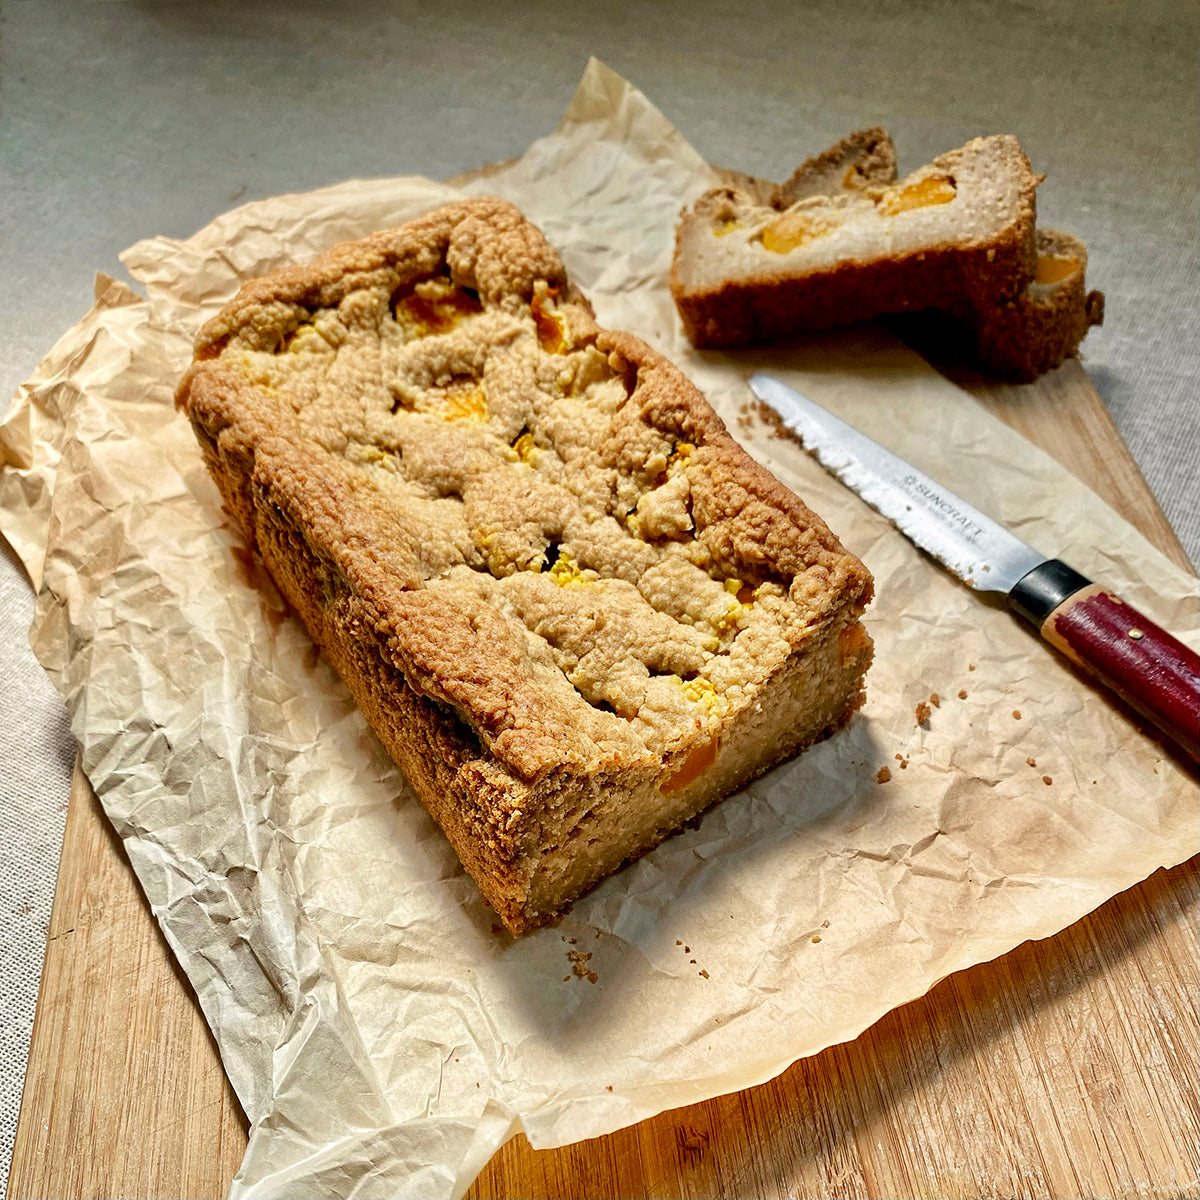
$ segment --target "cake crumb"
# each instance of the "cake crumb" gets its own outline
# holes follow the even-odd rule
[[[1037,765],[1036,759],[1031,756],[1026,758],[1026,764],[1032,768],[1035,768]]]
[[[675,945],[678,946],[682,946],[683,944],[681,940],[677,939],[676,938]]]
[[[819,944],[822,940],[820,934],[813,934],[810,941],[814,944]]]
[[[914,713],[917,724],[925,724],[929,719],[931,715],[931,710],[929,705],[926,701],[921,701],[915,706]]]
[[[596,973],[585,965],[592,956],[590,952],[586,953],[578,951],[568,951],[567,956],[571,962],[573,971],[576,976],[587,979],[589,983],[596,984],[598,977]]]
[[[940,708],[940,695],[934,691],[929,698],[929,703],[935,708]]]
[[[968,670],[972,672],[976,670],[975,664],[968,664]]]
[[[1021,711],[1017,709],[1014,709],[1011,714],[1014,720],[1020,720],[1022,716]]]
[[[611,1085],[607,1085],[606,1087],[606,1091],[611,1092],[613,1091],[613,1086]]]
[[[877,783],[882,784],[889,782],[892,778],[890,769],[885,765],[878,770],[876,777]]]
[[[706,979],[710,978],[709,974],[706,969],[702,969],[697,973],[701,976]]]
[[[965,688],[958,691],[957,695],[960,700],[964,700],[968,698],[968,694]]]
[[[1042,781],[1045,785],[1050,786],[1053,781],[1051,775],[1042,775]]]

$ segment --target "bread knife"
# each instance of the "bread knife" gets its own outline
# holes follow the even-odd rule
[[[941,485],[778,379],[758,372],[747,381],[754,392],[829,472],[889,520],[909,539],[973,589],[1003,593],[1012,611],[1033,625],[1053,647],[1104,684],[1196,759],[1200,759],[1200,659],[1197,654],[1108,589],[1094,583],[1058,558],[1048,558]]]

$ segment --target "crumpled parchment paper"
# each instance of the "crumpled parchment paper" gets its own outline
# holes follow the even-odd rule
[[[510,198],[544,229],[608,326],[636,331],[690,373],[749,449],[812,505],[876,574],[878,596],[867,618],[878,647],[865,710],[848,728],[745,790],[577,903],[563,923],[515,941],[499,931],[455,857],[229,524],[172,395],[196,330],[248,277],[422,212],[460,192],[420,177],[358,182],[242,206],[183,243],[159,238],[135,245],[123,259],[149,298],[102,277],[95,305],[24,386],[0,435],[0,523],[39,589],[32,644],[69,706],[87,774],[122,839],[158,921],[196,991],[252,1130],[232,1196],[449,1196],[464,1191],[495,1149],[520,1128],[538,1148],[599,1135],[663,1110],[757,1083],[865,1027],[950,973],[1057,931],[1149,873],[1197,852],[1195,777],[1003,610],[952,581],[803,453],[753,418],[743,377],[750,368],[772,368],[1046,550],[1113,585],[1162,624],[1197,642],[1197,581],[1174,567],[1092,493],[883,332],[870,327],[736,356],[693,352],[683,338],[665,285],[677,212],[716,176],[638,90],[593,61],[559,128],[515,162],[466,185]],[[936,693],[928,721],[919,725],[913,709]]]

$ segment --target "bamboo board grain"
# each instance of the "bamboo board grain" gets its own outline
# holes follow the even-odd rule
[[[552,1151],[535,1152],[519,1137],[498,1152],[469,1193],[471,1197],[643,1196],[648,1197],[1195,1197],[1200,1179],[1198,860],[1151,877],[1053,938],[1021,946],[1000,959],[951,976],[920,1000],[895,1010],[852,1043],[829,1048],[759,1087],[667,1113],[610,1136]],[[174,964],[121,849],[86,781],[76,770],[9,1185],[10,1197],[224,1196],[246,1145],[246,1126],[186,979]],[[1180,565],[1192,569],[1081,366],[1071,360],[1031,386],[996,385],[949,361],[937,364],[997,414],[1063,463]]]

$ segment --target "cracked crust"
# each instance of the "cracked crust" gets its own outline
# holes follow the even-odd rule
[[[716,799],[842,723],[859,704],[871,647],[857,620],[871,593],[871,576],[804,504],[742,450],[701,395],[676,368],[632,335],[601,330],[540,232],[504,201],[466,200],[249,284],[202,331],[178,394],[227,506],[510,931],[543,922],[626,859],[642,853]]]

